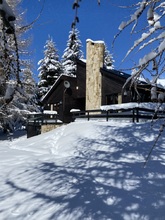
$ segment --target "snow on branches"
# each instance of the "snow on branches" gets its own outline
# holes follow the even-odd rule
[[[115,39],[124,30],[128,27],[132,25],[131,34],[136,34],[137,38],[132,46],[128,51],[125,56],[124,61],[135,49],[138,52],[142,51],[144,56],[140,58],[135,68],[134,74],[131,76],[130,81],[136,79],[141,75],[144,70],[150,72],[151,76],[156,75],[160,75],[165,72],[165,60],[164,56],[165,50],[165,23],[164,19],[165,13],[165,4],[164,0],[143,0],[135,4],[130,6],[134,9],[134,13],[130,17],[130,19],[121,23],[119,27],[119,32]],[[136,29],[140,26],[140,31]]]
[[[75,76],[76,72],[76,60],[79,59],[83,58],[83,51],[82,53],[81,48],[82,44],[80,39],[79,38],[79,33],[78,29],[74,28],[72,28],[72,29],[69,33],[68,41],[67,42],[67,46],[62,57],[62,63],[64,70],[64,74],[68,75]]]
[[[39,61],[38,63],[39,67],[38,69],[39,73],[38,78],[39,76],[38,88],[39,86],[39,96],[41,97],[46,94],[46,93],[56,80],[60,75],[62,72],[62,68],[61,64],[59,60],[58,49],[57,51],[56,46],[52,38],[51,39],[50,35],[44,47],[44,58]]]
[[[108,49],[106,44],[105,44],[104,59],[104,67],[109,70],[112,69],[114,69],[114,65],[112,64],[114,64],[114,60],[112,54],[111,55]]]
[[[25,30],[20,28],[23,23],[23,14],[19,10],[19,4],[21,0],[6,0],[0,1],[0,13],[1,17],[0,24],[1,28],[0,33],[0,80],[0,117],[1,119],[0,124],[0,128],[3,128],[4,131],[14,130],[19,125],[24,124],[26,120],[27,113],[31,111],[36,111],[38,107],[34,102],[34,98],[35,90],[31,86],[31,81],[24,80],[25,78],[25,67],[30,72],[30,61],[23,56],[28,53],[28,40],[24,37]]]

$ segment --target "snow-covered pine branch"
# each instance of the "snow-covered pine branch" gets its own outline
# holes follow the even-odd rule
[[[112,54],[111,55],[108,49],[106,44],[105,44],[104,59],[104,67],[108,69],[114,69],[114,60]]]
[[[62,57],[63,73],[67,75],[70,75],[75,76],[76,70],[76,60],[79,59],[83,58],[83,53],[81,49],[82,44],[80,39],[79,38],[79,33],[78,29],[74,28],[72,28],[72,29],[69,33],[68,41],[67,42],[67,46]]]
[[[38,73],[39,80],[38,84],[39,90],[39,94],[40,98],[42,98],[57,79],[62,73],[62,66],[60,61],[59,60],[58,49],[57,51],[56,46],[52,38],[49,36],[44,47],[44,58],[42,59],[38,62],[39,68],[38,67],[39,75]]]

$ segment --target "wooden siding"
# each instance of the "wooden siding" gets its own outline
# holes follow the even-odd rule
[[[62,75],[54,85],[50,91],[48,92],[43,101],[45,111],[46,110],[54,110],[58,112],[60,119],[64,122],[70,122],[72,119],[72,115],[70,112],[71,109],[80,109],[81,111],[85,110],[86,100],[86,63],[78,59],[77,64],[77,77],[73,77]],[[102,79],[102,93],[101,95],[102,101],[101,105],[114,104],[120,101],[123,103],[134,101],[134,102],[139,101],[137,95],[134,91],[133,87],[131,91],[127,89],[126,94],[122,93],[122,89],[124,84],[129,76],[130,75],[114,70],[107,70],[101,67],[100,72]],[[150,95],[149,88],[144,89],[140,87],[138,91],[142,94],[140,101],[150,101]],[[70,83],[70,87],[67,89],[64,85],[64,81],[68,81]]]
[[[80,99],[84,99],[86,95],[86,63],[80,60],[77,60],[77,98]],[[84,108],[85,110],[85,105]]]
[[[75,106],[76,92],[76,78],[63,75],[63,76],[59,78],[59,79],[54,85],[44,98],[43,101],[44,109],[47,110],[53,110],[57,111],[59,115],[59,119],[64,122],[68,122],[68,121],[71,116],[70,110]],[[64,83],[64,81],[68,81],[70,83],[70,87],[69,88],[65,88]]]
[[[117,104],[118,100],[118,96],[121,95],[122,101],[123,102],[129,102],[131,97],[129,91],[125,97],[122,93],[122,90],[123,86],[126,81],[126,77],[122,77],[124,76],[119,74],[118,75],[114,72],[109,70],[109,71],[102,69],[101,68],[102,80],[102,105],[113,104]],[[111,101],[107,98],[111,96],[113,100],[113,96],[114,96],[114,100]],[[117,100],[115,101],[115,95]]]

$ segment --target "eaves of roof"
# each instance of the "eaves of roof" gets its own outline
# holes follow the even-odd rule
[[[73,79],[77,79],[75,77],[67,75],[62,74],[62,76],[61,74],[58,78],[48,91],[44,96],[41,101],[41,102],[45,102],[43,101],[48,98],[53,92],[55,89],[56,88],[57,88],[61,81],[67,80],[68,78]]]
[[[102,74],[106,74],[106,76],[111,77],[112,75],[120,77],[126,79],[127,79],[132,75],[123,72],[121,71],[113,70],[115,69],[109,70],[105,68],[100,68],[100,70]]]

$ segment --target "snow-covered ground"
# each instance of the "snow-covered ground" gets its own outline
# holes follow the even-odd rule
[[[116,122],[94,122],[96,121],[86,122],[80,121],[66,125],[44,134],[28,139],[24,136],[8,141],[1,138],[0,145],[0,219],[5,220],[111,220],[165,220],[165,138],[163,135],[159,140],[146,167],[144,168],[144,162],[151,148],[158,133],[159,126],[155,124],[152,130],[150,122],[137,124]]]

